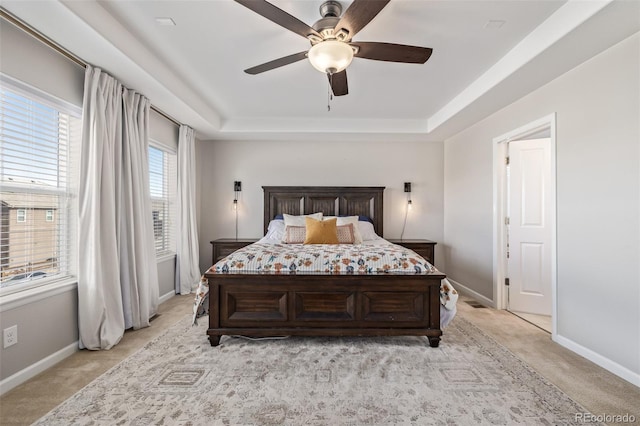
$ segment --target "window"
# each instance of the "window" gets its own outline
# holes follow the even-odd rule
[[[16,291],[51,282],[51,278],[63,278],[73,275],[71,259],[75,237],[71,230],[75,229],[73,199],[69,167],[71,145],[76,146],[80,133],[80,109],[70,105],[3,75],[0,75],[0,134],[2,141],[0,145],[0,203],[1,207],[0,236],[0,289],[2,293]]]
[[[26,209],[17,209],[16,218],[17,222],[26,222]]]
[[[177,186],[176,161],[177,163],[176,153],[155,143],[149,146],[149,170],[150,190],[156,255],[160,256],[175,253],[175,232],[176,220],[175,203]]]

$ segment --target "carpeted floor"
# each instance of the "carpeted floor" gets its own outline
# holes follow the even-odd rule
[[[486,334],[505,347],[537,372],[591,412],[600,416],[633,416],[636,420],[630,424],[640,424],[640,388],[620,378],[552,341],[549,334],[508,312],[489,308],[476,308],[474,300],[462,296],[458,304],[458,315],[454,321],[464,319],[478,327]],[[10,426],[25,426],[33,423],[116,365],[139,351],[153,340],[164,333],[191,311],[193,300],[192,295],[173,297],[159,306],[159,314],[150,327],[134,331],[127,331],[119,345],[108,351],[79,351],[59,363],[0,397],[0,424]],[[95,424],[114,424],[107,420]],[[200,342],[206,343],[206,337],[203,333]],[[180,348],[170,348],[169,353]],[[443,345],[448,340],[445,334]]]
[[[430,348],[425,338],[409,337],[365,338],[293,338],[282,340],[251,341],[224,336],[219,348],[211,348],[205,336],[206,320],[196,327],[191,327],[186,316],[165,333],[91,383],[36,423],[40,425],[126,424],[199,425],[229,424],[234,425],[342,425],[515,424],[548,425],[580,424],[574,416],[587,411],[508,351],[462,317],[456,318],[447,330],[439,349]]]

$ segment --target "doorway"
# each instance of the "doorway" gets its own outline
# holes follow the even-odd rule
[[[556,322],[556,253],[555,162],[555,115],[550,115],[494,139],[494,211],[495,215],[494,238],[494,292],[498,309],[505,309],[547,331],[555,338]]]

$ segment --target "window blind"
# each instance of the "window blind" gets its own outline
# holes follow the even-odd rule
[[[149,145],[149,172],[150,190],[154,232],[155,249],[158,256],[175,253],[176,249],[176,202],[177,180],[177,157],[175,153],[159,145]]]
[[[72,275],[72,214],[69,166],[70,147],[73,140],[79,140],[80,130],[79,111],[68,111],[51,99],[33,89],[27,90],[20,86],[11,84],[3,79],[0,86],[0,203],[1,207],[0,236],[0,287],[10,287],[28,284],[44,278],[60,278]]]

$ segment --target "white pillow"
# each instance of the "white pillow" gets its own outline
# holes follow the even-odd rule
[[[285,230],[284,220],[276,220],[271,220],[268,226],[267,232],[265,237],[279,242],[283,239]]]
[[[308,217],[317,220],[322,220],[323,216],[322,212],[306,215],[295,215],[283,214],[284,223],[285,227],[288,226],[306,226],[305,218]]]
[[[345,225],[349,224],[353,224],[354,238],[354,244],[362,244],[363,239],[359,230],[359,216],[348,216],[346,217],[337,217],[337,226]],[[336,216],[327,216],[322,219],[324,220],[333,218]]]
[[[359,221],[358,224],[359,230],[362,237],[363,241],[367,241],[374,240],[382,238],[376,234],[374,229],[373,224],[367,221]]]

